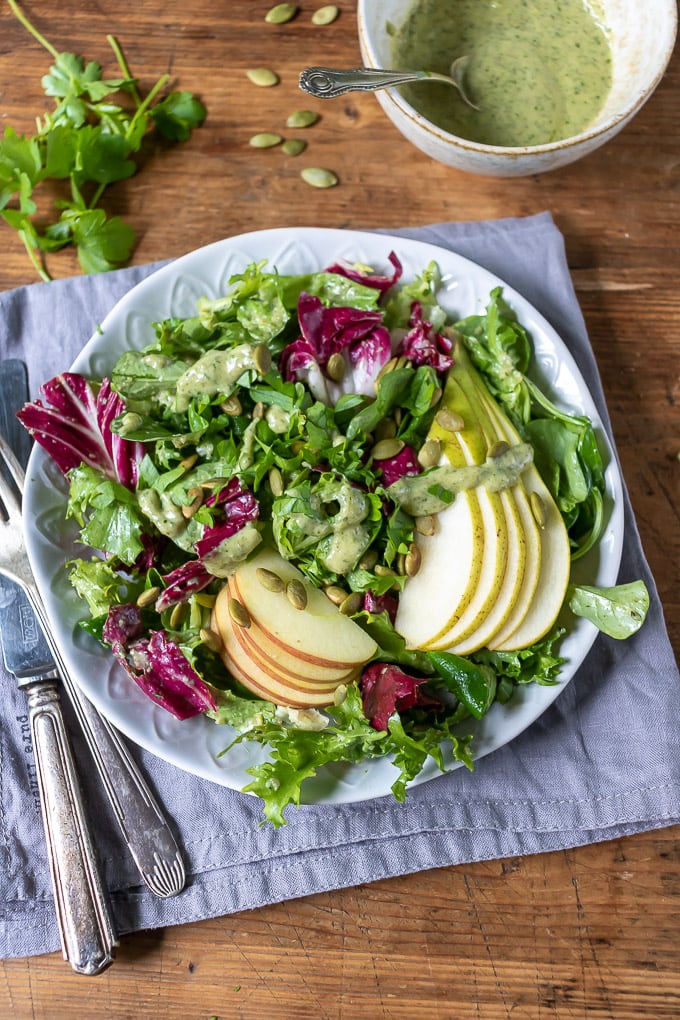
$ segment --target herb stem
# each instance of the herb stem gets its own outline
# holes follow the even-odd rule
[[[113,51],[123,75],[130,83],[130,90],[138,109],[141,105],[141,98],[137,89],[135,81],[121,47],[115,36],[111,35],[107,35],[107,40]]]
[[[34,248],[30,242],[24,230],[19,230],[18,232],[26,250],[29,258],[41,279],[45,282],[50,282],[52,278],[38,257]]]
[[[144,114],[146,110],[151,104],[158,93],[170,79],[170,74],[165,74],[157,81],[138,108],[131,120],[124,137],[129,138],[132,134],[138,118]]]
[[[58,52],[31,23],[16,2],[16,0],[8,0],[9,7],[19,21],[27,30],[55,59],[59,56]]]

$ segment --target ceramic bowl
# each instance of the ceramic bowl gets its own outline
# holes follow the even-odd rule
[[[556,169],[579,159],[603,145],[627,124],[649,98],[661,80],[674,48],[678,18],[676,0],[600,0],[597,9],[611,45],[613,65],[613,81],[607,100],[593,123],[579,135],[546,144],[526,147],[504,147],[476,143],[446,132],[423,117],[394,88],[376,93],[376,97],[388,116],[407,139],[432,158],[463,171],[497,177],[525,176]],[[390,67],[390,41],[386,23],[400,24],[414,0],[358,0],[358,26],[360,47],[365,67]]]

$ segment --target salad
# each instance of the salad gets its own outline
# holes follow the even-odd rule
[[[268,753],[244,789],[261,797],[266,819],[281,826],[286,806],[299,803],[302,783],[327,764],[390,757],[396,770],[392,791],[398,801],[430,758],[444,771],[451,759],[473,768],[474,724],[497,702],[508,703],[519,684],[556,684],[562,663],[559,650],[564,627],[557,615],[538,639],[521,648],[482,646],[465,651],[407,640],[398,625],[409,588],[415,588],[426,543],[453,505],[480,489],[504,493],[535,469],[564,529],[570,559],[595,546],[604,526],[602,461],[591,422],[556,407],[528,376],[532,341],[496,288],[484,313],[451,323],[437,301],[439,270],[434,262],[405,284],[398,256],[392,252],[387,272],[339,261],[318,272],[286,276],[260,261],[232,278],[223,298],[199,301],[195,316],[157,321],[152,345],[123,353],[105,380],[65,372],[42,386],[42,399],[26,406],[18,416],[68,478],[67,516],[76,520],[87,554],[68,562],[69,576],[88,613],[81,626],[111,651],[133,683],[179,720],[202,714],[231,729],[224,753],[239,742],[257,741]],[[448,386],[459,365],[469,364],[489,406],[516,438],[483,463],[454,464],[440,428],[458,431]],[[605,589],[568,583],[558,608],[587,617],[612,637],[627,637],[643,622],[649,599],[642,581]],[[356,638],[321,657],[323,627],[310,615],[313,606],[336,627],[340,618],[362,635],[354,660],[348,650]],[[299,674],[307,690],[326,677],[324,697],[277,696],[261,675]],[[287,593],[269,621],[254,617],[280,583]],[[262,598],[248,601],[249,574],[260,580]],[[260,671],[242,670],[245,645]],[[240,652],[230,652],[234,631]]]

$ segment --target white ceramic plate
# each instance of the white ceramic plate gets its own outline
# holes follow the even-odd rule
[[[107,374],[123,351],[153,342],[152,322],[171,316],[190,317],[200,296],[217,297],[226,291],[230,277],[254,261],[264,260],[284,273],[299,273],[321,269],[341,257],[389,270],[388,255],[393,249],[403,263],[405,282],[435,259],[442,272],[441,302],[453,319],[483,311],[492,288],[501,284],[505,296],[534,340],[537,378],[556,402],[593,420],[606,457],[607,527],[598,549],[579,562],[579,576],[593,584],[615,585],[621,557],[623,526],[621,480],[589,392],[570,353],[547,321],[522,297],[490,273],[462,257],[432,245],[396,237],[332,229],[292,228],[255,232],[215,243],[182,257],[141,282],[116,305],[74,363],[73,370],[94,378]],[[238,791],[250,781],[246,769],[264,758],[260,745],[241,744],[221,759],[216,756],[231,740],[231,730],[200,717],[182,723],[146,698],[103,648],[76,627],[83,608],[66,578],[65,561],[83,552],[74,542],[75,530],[64,518],[66,488],[59,471],[39,447],[35,448],[28,467],[25,499],[26,539],[30,560],[55,633],[76,681],[96,706],[131,740],[185,770]],[[475,757],[481,757],[506,744],[529,726],[547,709],[577,670],[596,638],[596,627],[584,620],[570,620],[570,630],[559,651],[567,659],[558,686],[522,686],[508,706],[496,705],[475,728]],[[397,774],[389,760],[377,760],[361,766],[328,767],[302,787],[305,802],[346,803],[387,795]],[[432,761],[415,781],[421,783],[441,774]]]

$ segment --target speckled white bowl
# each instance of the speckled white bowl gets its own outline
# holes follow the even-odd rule
[[[587,130],[570,138],[543,145],[526,147],[504,147],[479,144],[453,135],[437,127],[423,117],[394,89],[377,92],[376,97],[388,116],[407,139],[432,158],[461,170],[477,174],[498,177],[526,176],[555,169],[576,161],[604,144],[625,126],[649,98],[661,80],[672,53],[676,37],[678,16],[676,0],[595,0],[594,5],[608,34],[613,56],[613,83],[607,101],[596,119]],[[413,0],[358,0],[359,39],[364,65],[370,67],[390,67],[390,40],[385,27],[387,22],[400,24]]]

